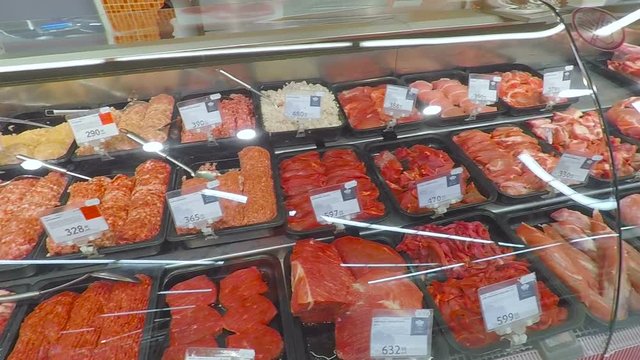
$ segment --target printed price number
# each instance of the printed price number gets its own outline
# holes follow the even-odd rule
[[[325,223],[323,216],[336,218],[349,216],[362,212],[357,197],[357,182],[354,180],[343,184],[337,188],[334,186],[327,188],[315,190],[310,193],[310,199],[317,221]]]
[[[105,231],[110,230],[98,207],[99,199],[91,199],[86,201],[84,205],[78,208],[66,210],[64,207],[47,215],[42,216],[40,219],[50,237],[54,242],[62,244],[69,243],[80,244],[93,237],[97,237]]]
[[[407,348],[403,346],[395,345],[386,345],[381,348],[381,353],[384,355],[406,355],[407,353]]]
[[[105,139],[118,135],[119,131],[115,123],[109,107],[103,107],[97,111],[93,110],[90,114],[84,115],[80,115],[76,117],[67,119],[77,143],[82,144],[95,141],[99,141]]]
[[[103,129],[93,129],[91,130],[85,131],[85,134],[88,139],[90,139],[101,136],[106,134],[106,131]]]
[[[515,321],[513,320],[517,320],[516,315],[513,314],[515,313],[510,312],[509,313],[501,315],[496,317],[496,321],[499,325],[503,325]]]
[[[499,329],[521,320],[536,320],[532,323],[538,322],[540,311],[539,296],[535,273],[530,273],[520,277],[485,286],[478,289],[478,293],[483,317],[487,331],[495,331]]]
[[[543,75],[543,94],[545,95],[556,96],[562,91],[570,89],[571,85],[571,76],[573,69],[573,65],[569,65],[563,68],[547,70]]]
[[[433,179],[429,179],[418,182],[416,186],[417,188],[419,206],[423,208],[437,208],[441,204],[448,202],[456,202],[462,199],[461,177],[463,170],[460,166],[451,170],[448,174],[444,174]]]
[[[219,181],[215,180],[207,183],[204,189],[199,188],[191,189],[193,192],[184,194],[182,190],[177,190],[167,193],[168,202],[176,227],[183,228],[190,228],[204,226],[208,223],[214,221],[223,216],[223,213],[217,196],[205,194],[206,189],[213,189],[219,186]]]
[[[222,122],[222,118],[219,109],[219,102],[221,98],[221,94],[212,94],[210,95],[194,99],[186,100],[178,103],[178,107],[183,123],[184,128],[187,130],[194,130],[203,128],[216,126]]]
[[[320,119],[322,116],[321,106],[323,94],[322,92],[317,92],[313,93],[297,93],[287,94],[285,97],[285,106],[284,113],[286,117],[301,120],[311,120]]]
[[[72,236],[80,234],[82,234],[89,231],[90,227],[87,225],[79,225],[71,227],[67,228],[63,228],[67,236]]]
[[[603,157],[599,155],[588,157],[564,152],[555,168],[552,172],[553,176],[562,181],[582,183],[586,181],[591,169],[594,164],[603,159]]]
[[[183,215],[183,219],[185,223],[190,224],[194,224],[198,222],[206,220],[204,214],[190,214],[192,215],[184,216]]]
[[[379,310],[375,311],[371,321],[370,352],[370,357],[375,359],[384,358],[404,358],[408,357],[429,358],[431,351],[431,347],[432,317],[433,311],[428,309],[420,309],[416,310]]]

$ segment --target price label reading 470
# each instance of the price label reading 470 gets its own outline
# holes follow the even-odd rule
[[[457,202],[463,199],[461,182],[463,169],[461,167],[453,169],[447,174],[431,179],[424,180],[417,183],[417,189],[419,206],[422,208],[437,208],[443,205]]]
[[[87,241],[98,237],[109,228],[98,207],[99,199],[93,199],[85,202],[84,206],[74,209],[60,208],[51,213],[40,218],[50,238],[56,243],[63,244],[67,244],[71,243],[81,245]]]
[[[362,212],[357,197],[357,182],[353,180],[346,183],[315,190],[310,193],[310,200],[317,220],[322,223],[326,222],[322,217],[342,218],[351,216]]]
[[[530,273],[521,277],[509,280],[479,288],[478,293],[484,321],[487,331],[498,331],[517,322],[519,322],[522,329],[539,321],[540,311],[539,297],[535,273]]]
[[[410,115],[414,109],[416,98],[417,100],[418,89],[394,85],[387,85],[383,105],[383,111],[387,114],[396,117],[402,117]]]
[[[119,131],[113,119],[113,115],[108,107],[103,107],[96,111],[95,110],[75,116],[76,117],[70,116],[67,120],[78,144],[83,144],[106,139],[118,135]]]
[[[410,358],[429,359],[431,352],[432,310],[420,309],[418,310],[378,310],[374,311],[371,324],[370,357],[374,359],[403,358]]]

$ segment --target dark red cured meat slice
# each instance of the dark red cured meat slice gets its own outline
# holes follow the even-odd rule
[[[243,332],[229,336],[226,340],[226,346],[230,348],[251,349],[255,350],[255,360],[274,360],[279,358],[283,350],[283,341],[281,335],[276,330],[264,325],[257,324],[250,327]]]
[[[215,304],[217,297],[217,287],[211,280],[204,275],[201,275],[179,283],[173,286],[169,291],[173,293],[166,294],[166,300],[170,307],[178,307],[192,305],[206,305]]]
[[[262,324],[266,325],[277,315],[277,310],[271,301],[267,298],[261,295],[254,295],[232,304],[223,317],[224,328],[230,331],[238,333],[243,331],[255,324]]]
[[[353,302],[351,294],[351,287],[355,280],[352,274],[345,268],[340,265],[342,261],[338,252],[332,245],[308,239],[298,241],[294,247],[291,257],[291,277],[292,291],[291,308],[294,315],[300,317],[301,321],[307,323],[315,323],[332,322],[336,316],[350,306]]]
[[[370,360],[370,344],[371,322],[373,310],[369,308],[354,308],[340,315],[337,319],[335,325],[335,337],[336,353],[338,357],[343,360]]]
[[[405,279],[397,279],[371,284],[369,282],[375,280],[386,278],[388,274],[373,271],[358,279],[358,280],[353,286],[353,296],[356,300],[356,307],[386,308],[395,310],[402,309],[421,309],[423,304],[423,296],[421,291],[412,281]]]
[[[333,245],[337,250],[343,262],[353,264],[405,264],[404,259],[392,248],[386,245],[356,237],[350,236],[345,236],[334,241]],[[388,276],[398,275],[404,273],[405,269],[401,268],[359,268],[353,267],[349,268],[356,278],[360,278],[365,275],[373,271],[379,274],[385,274]]]
[[[216,310],[209,306],[199,305],[188,309],[177,309],[171,310],[170,341],[171,345],[187,344],[208,337],[214,337],[220,334],[223,328],[223,321],[222,317]]]
[[[217,348],[219,346],[215,338],[211,337],[206,337],[191,343],[183,345],[176,345],[168,347],[165,351],[163,355],[162,360],[184,360],[186,351],[189,347],[194,347]]]
[[[221,304],[228,309],[233,306],[234,303],[242,299],[255,295],[262,294],[268,291],[268,285],[263,281],[261,272],[255,267],[251,267],[236,271],[223,279],[220,283],[220,292],[219,299]]]

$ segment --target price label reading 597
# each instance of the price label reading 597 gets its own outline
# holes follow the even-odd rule
[[[357,197],[357,181],[351,181],[343,184],[315,190],[310,193],[310,200],[317,220],[322,223],[326,223],[323,217],[340,218],[360,213],[361,209]]]

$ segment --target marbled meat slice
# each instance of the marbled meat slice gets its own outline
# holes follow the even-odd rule
[[[215,338],[211,337],[205,337],[193,342],[187,344],[173,345],[165,349],[162,360],[184,360],[187,349],[193,347],[218,348],[219,346]]]
[[[221,304],[228,309],[232,308],[235,304],[241,300],[254,295],[262,294],[268,291],[268,284],[262,279],[262,275],[256,266],[247,268],[239,270],[232,273],[220,281],[220,290],[219,299]]]
[[[219,199],[223,217],[214,223],[214,228],[217,229],[241,226],[246,224],[245,217],[245,205],[240,202],[221,198]],[[217,178],[219,182],[218,190],[240,195],[243,195],[243,184],[244,178],[241,171],[237,170],[232,170],[221,175]]]
[[[341,266],[342,261],[338,252],[333,245],[308,239],[298,241],[293,248],[293,252],[291,256],[291,285],[292,289],[291,308],[294,315],[299,317],[304,323],[321,323],[334,321],[337,315],[348,308],[353,302],[350,289],[355,280],[352,274],[346,268]]]
[[[279,332],[271,327],[259,324],[256,324],[246,329],[244,332],[229,336],[226,340],[226,346],[230,348],[251,349],[255,350],[255,360],[274,360],[279,358],[283,350],[283,341]]]
[[[216,310],[209,306],[205,305],[196,305],[189,308],[171,310],[170,341],[171,346],[175,345],[192,343],[203,338],[214,338],[222,332],[223,326],[223,318]]]
[[[238,153],[239,158],[244,180],[243,186],[244,194],[248,198],[244,210],[245,224],[251,224],[261,223],[271,220],[275,217],[277,212],[274,185],[272,174],[271,159],[270,153],[266,149],[255,146],[250,146],[245,148]]]
[[[235,303],[228,309],[223,318],[224,324],[224,328],[230,331],[238,333],[243,331],[255,324],[261,324],[268,325],[271,320],[277,315],[277,309],[269,299],[261,295],[253,295]]]
[[[349,264],[405,264],[404,259],[391,247],[387,245],[353,236],[344,236],[334,241],[332,244],[337,250],[343,262]],[[381,277],[398,275],[404,273],[405,269],[401,267],[376,268],[374,267],[351,267],[350,269],[357,279],[371,272],[376,272]]]
[[[170,288],[169,292],[166,296],[166,301],[170,308],[194,305],[210,305],[215,303],[217,298],[217,287],[215,283],[210,280],[206,275],[200,275],[176,284]]]

